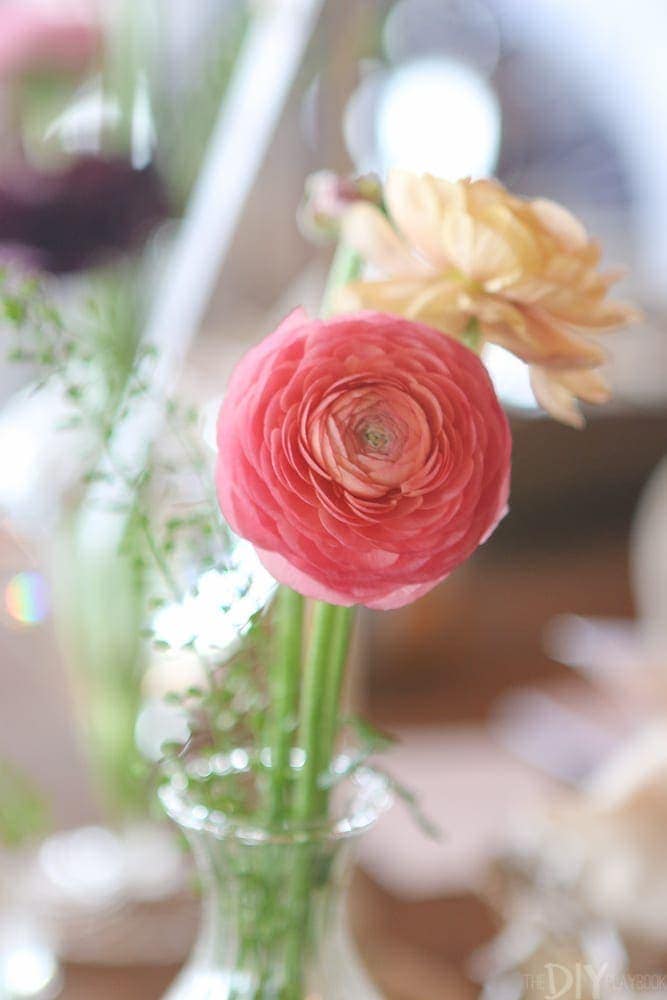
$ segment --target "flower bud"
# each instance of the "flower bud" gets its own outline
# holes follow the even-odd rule
[[[321,243],[337,239],[339,232],[341,219],[346,209],[355,202],[366,201],[378,206],[382,205],[382,188],[379,180],[373,173],[356,178],[340,176],[332,171],[323,170],[310,175],[306,182],[304,196],[298,211],[297,219],[301,232],[310,240]]]

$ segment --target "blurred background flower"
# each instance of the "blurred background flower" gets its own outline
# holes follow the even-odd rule
[[[134,250],[168,214],[166,195],[161,181],[154,167],[134,168],[131,163],[119,158],[82,156],[60,171],[39,171],[27,166],[6,175],[0,185],[0,241],[5,259],[14,251],[20,259],[30,261],[41,270],[57,274],[98,266],[114,256]]]
[[[100,53],[102,46],[101,26],[95,15],[94,5],[81,0],[68,0],[58,4],[41,2],[37,3],[7,1],[0,6],[0,77],[7,78],[34,73],[41,74],[56,73],[79,74],[86,70]]]

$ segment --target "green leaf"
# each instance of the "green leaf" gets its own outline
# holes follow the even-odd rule
[[[42,835],[49,826],[47,806],[39,791],[27,777],[7,761],[0,761],[0,840],[6,847],[17,847],[32,838]]]
[[[71,430],[82,426],[83,422],[82,417],[76,414],[63,420],[58,424],[58,428],[62,430]],[[85,474],[90,476],[90,473]]]
[[[416,824],[428,838],[439,842],[443,840],[443,832],[440,827],[426,816],[422,809],[417,796],[413,791],[386,772],[381,771],[388,781],[391,790],[406,806]]]
[[[18,363],[30,360],[30,355],[20,347],[14,347],[9,350],[6,357],[9,362]]]
[[[369,755],[386,751],[397,744],[397,738],[390,734],[382,731],[378,729],[368,722],[358,717],[352,717],[347,720],[347,724],[353,731],[358,742],[363,750]]]
[[[5,295],[3,299],[4,310],[6,318],[13,324],[18,326],[22,324],[26,318],[27,310],[26,304],[22,300],[15,296]]]
[[[164,702],[168,705],[175,705],[180,706],[183,701],[183,697],[181,693],[173,691],[169,691],[164,696]]]
[[[62,329],[63,325],[60,315],[55,308],[45,303],[43,310],[44,317],[59,329]]]
[[[164,741],[161,746],[161,750],[164,758],[179,757],[183,751],[184,745],[180,743],[172,741]]]
[[[106,482],[110,481],[110,476],[99,470],[90,470],[84,474],[83,478],[84,482],[90,484],[95,482],[106,481]]]

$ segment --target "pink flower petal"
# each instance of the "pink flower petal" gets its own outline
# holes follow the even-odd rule
[[[480,359],[460,343],[426,326],[381,313],[365,312],[321,323],[298,311],[244,358],[234,372],[219,415],[217,484],[220,507],[233,529],[256,545],[265,566],[279,581],[312,598],[343,605],[363,604],[380,609],[399,607],[424,594],[464,561],[493,530],[507,508],[511,442],[507,421]]]

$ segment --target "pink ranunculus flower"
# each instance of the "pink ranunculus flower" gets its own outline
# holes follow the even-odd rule
[[[425,594],[462,562],[490,535],[506,511],[509,487],[511,439],[508,424],[481,361],[469,348],[429,327],[398,317],[368,311],[320,322],[297,310],[243,359],[234,372],[219,415],[217,485],[220,508],[234,530],[255,544],[265,566],[278,580],[307,596],[346,606],[360,604],[382,610],[402,606]]]

